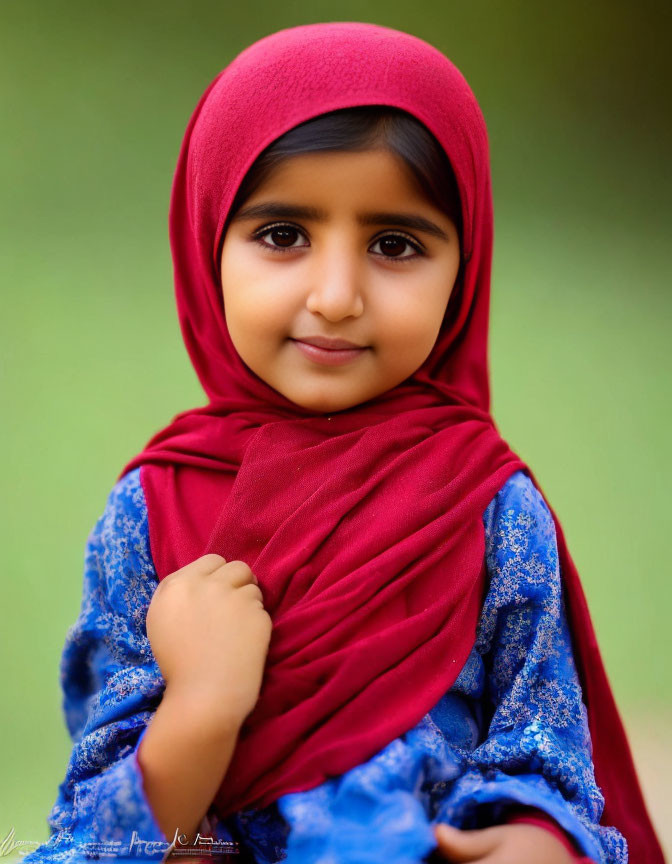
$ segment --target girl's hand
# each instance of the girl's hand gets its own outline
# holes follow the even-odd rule
[[[207,554],[162,579],[153,596],[146,617],[147,637],[168,689],[181,692],[185,699],[206,703],[207,716],[243,722],[258,700],[272,629],[271,617],[264,608],[263,597],[256,578],[247,564],[241,561],[228,562],[218,554]]]
[[[438,844],[438,853],[444,858],[454,864],[465,862],[483,862],[489,864],[572,864],[575,860],[561,842],[549,832],[537,826],[524,824],[499,825],[484,829],[463,831],[443,823],[435,826],[435,834]]]

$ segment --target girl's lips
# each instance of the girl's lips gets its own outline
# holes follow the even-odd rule
[[[350,349],[329,349],[323,348],[304,342],[292,339],[291,340],[304,355],[315,362],[325,365],[341,365],[351,361],[368,349],[366,347]]]

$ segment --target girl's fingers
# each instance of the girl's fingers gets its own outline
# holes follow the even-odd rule
[[[496,828],[492,828],[464,831],[442,823],[435,826],[434,831],[440,854],[455,864],[466,862],[478,861],[484,858],[497,847]]]

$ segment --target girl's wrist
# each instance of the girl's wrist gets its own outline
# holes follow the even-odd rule
[[[193,680],[179,681],[175,680],[167,684],[162,701],[178,707],[184,722],[188,723],[192,720],[204,731],[209,728],[212,734],[229,736],[233,734],[237,735],[246,717],[241,708],[236,705],[235,699],[227,698],[226,688],[213,688],[212,683],[204,684]]]
[[[504,820],[506,824],[530,824],[545,829],[561,842],[577,864],[595,864],[592,860],[583,855],[572,838],[561,827],[556,821],[543,810],[531,806],[519,805],[508,810]]]

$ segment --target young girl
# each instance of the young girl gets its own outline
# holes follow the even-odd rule
[[[61,669],[66,720],[75,747],[49,821],[52,836],[26,861],[75,861],[94,854],[138,857],[230,847],[242,862],[464,862],[560,864],[575,860],[659,864],[663,857],[645,809],[626,741],[603,668],[577,574],[557,519],[530,469],[503,441],[489,412],[487,349],[492,230],[490,178],[485,123],[465,79],[439,51],[413,36],[369,23],[312,24],[271,34],[245,50],[208,86],[187,127],[173,186],[170,223],[177,303],[186,346],[209,400],[207,406],[180,414],[125,468],[88,542],[82,610],[66,641]]]

